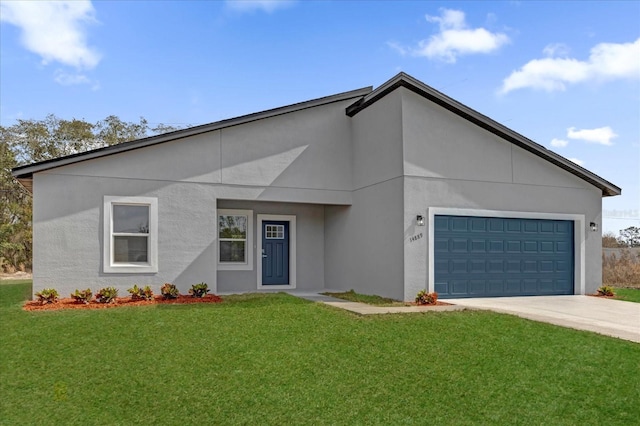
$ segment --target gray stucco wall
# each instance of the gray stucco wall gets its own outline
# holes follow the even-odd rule
[[[324,288],[324,207],[320,205],[260,202],[229,200],[219,200],[218,209],[240,209],[253,211],[253,246],[251,252],[253,259],[253,269],[242,271],[217,271],[218,292],[236,292],[257,291],[257,262],[262,260],[257,254],[257,239],[261,235],[257,226],[257,215],[261,214],[282,215],[296,215],[296,270],[297,274],[296,289],[301,290],[320,290]]]
[[[584,215],[584,223],[601,223],[601,192],[590,184],[505,141],[402,87],[348,118],[344,110],[353,100],[331,103],[178,140],[53,169],[34,175],[34,292],[53,286],[65,296],[77,288],[117,286],[123,296],[132,284],[153,285],[155,292],[163,282],[175,282],[185,294],[191,284],[203,281],[219,292],[255,291],[257,284],[257,214],[295,215],[297,224],[297,289],[340,289],[409,300],[429,285],[428,226],[416,227],[416,214],[428,217],[429,208],[438,207],[500,211]],[[159,219],[157,274],[104,274],[103,269],[103,196],[157,197]],[[217,271],[216,209],[253,209],[253,270],[244,271]],[[601,235],[586,229],[580,247],[584,252],[586,292],[594,292],[601,282]]]
[[[581,179],[511,144],[405,89],[401,89],[403,98],[404,156],[405,177],[404,182],[404,218],[405,240],[404,244],[405,300],[412,300],[418,291],[428,287],[428,256],[429,226],[416,228],[415,219],[418,213],[428,218],[428,208],[439,207],[514,212],[530,212],[532,217],[541,212],[563,214],[584,215],[586,229],[590,222],[601,223],[601,192]],[[586,293],[593,293],[601,283],[601,233],[584,229]],[[411,241],[411,237],[421,233],[423,238]]]
[[[351,289],[364,294],[372,294],[399,299],[403,298],[404,271],[403,266],[402,196],[403,192],[402,177],[398,177],[353,192],[354,202],[352,206],[325,206],[325,283],[327,288],[346,291]]]
[[[353,119],[353,205],[349,207],[329,206],[325,207],[325,283],[329,289],[346,290],[353,289],[362,293],[402,299],[404,280],[402,238],[403,193],[402,174],[402,100],[400,93],[396,91],[357,114]]]
[[[37,174],[34,180],[34,191],[37,195],[34,200],[33,219],[34,244],[34,292],[47,287],[56,288],[65,298],[76,289],[91,288],[94,292],[103,286],[116,286],[121,296],[129,295],[126,290],[134,285],[151,285],[157,293],[164,282],[175,283],[184,294],[192,284],[204,281],[215,291],[216,283],[215,255],[216,251],[216,198],[213,186],[189,183],[118,179],[44,174]],[[156,197],[158,201],[158,273],[116,274],[103,272],[103,195]]]
[[[260,204],[265,211],[296,215],[298,230],[298,288],[323,288],[324,266],[323,203],[351,204],[352,161],[350,120],[343,111],[353,100],[347,100],[318,106],[178,140],[56,168],[34,175],[34,293],[46,287],[55,287],[64,297],[77,288],[98,288],[110,285],[118,287],[121,296],[134,284],[153,286],[156,292],[164,282],[174,282],[185,294],[192,283],[205,281],[217,292],[217,272],[216,199],[226,199],[291,203],[282,205]],[[103,272],[103,196],[141,196],[157,198],[159,215],[158,256],[158,272],[146,274],[135,273],[115,274]],[[256,289],[255,266],[252,275],[237,270],[222,273],[223,291]]]

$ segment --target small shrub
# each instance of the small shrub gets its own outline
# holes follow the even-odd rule
[[[179,292],[177,288],[174,284],[169,283],[165,283],[160,289],[162,297],[165,299],[175,299],[179,297]]]
[[[438,297],[438,296],[437,292],[434,292],[430,293],[425,290],[421,290],[417,295],[415,299],[415,302],[419,305],[431,305],[436,304]]]
[[[614,289],[612,286],[604,285],[597,289],[598,294],[602,296],[614,296],[615,294]]]
[[[59,295],[56,289],[46,288],[41,291],[35,294],[39,301],[42,305],[54,303],[58,301]]]
[[[91,291],[88,287],[86,290],[82,290],[76,289],[74,293],[71,293],[71,298],[73,298],[75,302],[81,303],[88,304],[92,297],[92,293]]]
[[[128,290],[131,295],[132,300],[153,300],[153,293],[152,289],[148,285],[143,288],[136,285]]]
[[[206,283],[202,282],[202,283],[192,285],[192,287],[189,291],[189,293],[192,297],[196,297],[201,298],[205,296],[210,290],[209,291],[208,286]]]
[[[95,295],[96,299],[99,303],[116,303],[116,299],[118,291],[115,287],[106,287],[99,290]]]

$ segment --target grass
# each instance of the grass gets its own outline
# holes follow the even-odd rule
[[[157,306],[86,311],[25,312],[20,309],[28,285],[0,285],[0,396],[0,424],[279,424],[349,425],[354,424],[634,424],[640,416],[640,344],[484,311],[372,316],[362,317],[284,294],[228,296],[224,303],[212,305]]]
[[[376,295],[366,295],[357,293],[353,290],[350,290],[346,292],[326,292],[322,294],[345,300],[373,305],[378,306],[405,306],[405,303],[394,299],[381,297]]]
[[[615,299],[633,302],[640,303],[640,289],[636,288],[615,288]]]
[[[622,249],[618,255],[613,254],[609,256],[602,255],[603,280],[603,284],[618,287],[636,288],[640,290],[640,259],[628,249]]]

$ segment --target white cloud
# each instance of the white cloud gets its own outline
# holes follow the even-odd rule
[[[634,42],[617,44],[613,43],[600,43],[592,48],[588,60],[582,61],[576,59],[551,57],[531,60],[518,70],[513,72],[504,80],[500,93],[504,94],[514,90],[525,88],[541,89],[548,91],[564,91],[568,84],[574,84],[593,80],[597,81],[626,78],[635,79],[640,78],[640,38]],[[567,53],[558,49],[558,44],[545,47],[544,53],[549,56]]]
[[[548,57],[555,57],[560,56],[564,57],[568,55],[570,50],[568,46],[564,44],[560,43],[555,43],[547,45],[543,50],[543,53]]]
[[[92,80],[85,75],[80,73],[68,73],[60,69],[57,69],[54,74],[54,81],[61,85],[66,86],[85,84],[91,85],[91,90],[95,91],[100,89],[100,83]]]
[[[406,48],[400,44],[396,42],[391,42],[391,41],[386,43],[388,46],[397,51],[400,55],[404,56],[410,53],[410,49]]]
[[[581,129],[579,130],[573,127],[567,128],[567,137],[571,139],[577,139],[592,143],[596,143],[608,146],[613,145],[612,139],[618,136],[609,126],[592,129]]]
[[[46,64],[54,61],[81,69],[90,69],[96,66],[100,60],[100,56],[95,49],[87,45],[86,24],[95,23],[95,11],[90,1],[80,0],[76,1],[0,1],[0,20],[21,28],[21,41],[25,48],[39,55]]]
[[[584,166],[584,161],[580,160],[576,158],[568,158],[568,160],[569,160],[580,166]]]
[[[230,8],[242,12],[248,12],[257,10],[261,10],[270,13],[277,9],[279,9],[291,6],[296,1],[292,0],[226,0],[226,5]]]
[[[426,15],[427,22],[438,23],[440,32],[426,40],[421,40],[415,48],[405,47],[391,42],[387,44],[403,55],[409,53],[415,56],[422,56],[431,59],[437,59],[454,64],[459,56],[474,54],[486,54],[497,50],[505,44],[509,42],[509,38],[503,33],[493,33],[484,28],[469,28],[465,20],[465,14],[461,11],[442,8],[440,16]]]
[[[562,148],[567,146],[569,142],[565,140],[555,138],[550,142],[551,146],[556,147]]]

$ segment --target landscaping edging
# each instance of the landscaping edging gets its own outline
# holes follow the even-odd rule
[[[23,310],[28,311],[50,311],[72,309],[100,309],[113,308],[127,306],[144,306],[164,304],[186,304],[209,303],[219,303],[223,301],[219,296],[208,294],[202,297],[196,297],[181,295],[174,299],[166,299],[161,296],[154,296],[153,300],[133,300],[129,297],[116,298],[116,303],[100,303],[94,300],[86,304],[78,302],[71,298],[60,299],[55,303],[43,304],[38,301],[27,301],[23,306]]]

